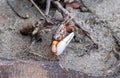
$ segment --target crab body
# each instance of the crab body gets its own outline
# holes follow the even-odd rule
[[[71,33],[66,37],[62,40],[60,41],[56,41],[55,39],[52,43],[51,51],[57,55],[57,56],[63,53],[63,52],[66,47],[70,42],[74,36],[74,32]]]
[[[50,45],[50,49],[52,54],[54,54],[58,60],[58,56],[61,54],[61,55],[67,46],[69,44],[73,37],[74,37],[74,32],[73,32],[75,30],[75,26],[69,26],[69,22],[71,21],[70,20],[64,24],[60,25],[60,27],[58,29],[55,35],[53,36],[53,39],[51,45]],[[66,36],[67,32],[72,31],[69,35]],[[66,36],[66,37],[65,37]]]

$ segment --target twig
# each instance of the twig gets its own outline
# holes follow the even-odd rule
[[[120,67],[120,60],[118,61],[111,67],[106,71],[106,74],[109,74],[115,72],[116,69]]]
[[[114,46],[112,49],[105,58],[104,60],[105,64],[109,59],[110,57],[111,59],[111,55],[113,52],[113,54],[117,60],[120,60],[120,56],[118,52],[116,50]]]
[[[118,70],[120,67],[120,59],[117,59],[117,62],[110,67],[105,71],[104,75],[108,75],[115,72],[117,68]],[[115,48],[113,46],[113,48],[106,57],[105,60],[106,63],[111,56],[112,51],[115,55],[116,54],[119,58],[119,56],[116,52]]]
[[[44,56],[37,53],[32,52],[30,51],[34,44],[35,44],[36,40],[32,41],[32,42],[29,47],[28,47],[23,51],[26,52],[26,51],[30,54],[31,54],[35,56],[41,57],[47,60],[50,60],[48,58]]]
[[[96,49],[98,49],[98,45],[94,44],[93,44],[89,46],[86,51],[87,54],[90,55],[90,51],[95,48]]]
[[[14,13],[19,17],[23,19],[28,19],[29,17],[29,15],[23,16],[18,13],[10,3],[8,0],[6,0],[7,3]]]
[[[84,10],[80,9],[82,13],[83,12],[88,12],[92,13],[92,11],[84,4],[83,0],[81,0],[82,7],[84,7],[88,10]]]
[[[112,49],[107,55],[104,60],[105,63],[108,61],[111,56],[111,55],[113,51]]]
[[[58,1],[53,1],[53,3],[57,6],[60,11],[66,15],[67,15],[71,18],[75,18],[72,16],[73,15],[69,13]],[[94,42],[90,36],[89,32],[88,32],[85,30],[84,29],[82,26],[80,26],[79,22],[75,19],[73,20],[77,27],[81,29],[86,36],[94,43]]]
[[[44,56],[37,53],[32,52],[30,51],[33,46],[36,42],[37,40],[34,39],[35,34],[31,34],[33,35],[32,41],[33,40],[31,44],[29,44],[31,45],[27,47],[24,51],[24,52],[28,52],[28,53],[33,55],[36,56],[41,57],[47,60],[50,60],[48,58]],[[36,33],[37,33],[37,31],[35,29]],[[31,33],[35,33],[34,31]]]
[[[31,2],[39,12],[43,17],[46,21],[48,23],[54,24],[53,23],[48,17],[45,16],[45,15],[35,3],[33,0],[30,0]]]
[[[46,3],[46,7],[45,14],[48,15],[49,13],[51,2],[51,0],[47,0]]]
[[[48,60],[50,59],[46,57],[37,53],[33,52],[28,52],[31,54],[35,56],[41,57],[47,60]]]
[[[61,4],[57,1],[53,1],[54,4],[57,5],[57,6],[61,12],[69,16],[70,16],[70,14]]]
[[[34,44],[35,44],[36,40],[32,41],[32,42],[29,47],[28,47],[23,51],[26,52],[26,51],[29,52],[30,51]]]

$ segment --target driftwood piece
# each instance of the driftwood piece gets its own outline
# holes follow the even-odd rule
[[[0,59],[0,78],[104,78],[102,77],[92,77],[77,71],[72,70],[66,71],[60,67],[58,62],[42,61],[30,61],[16,60],[18,61],[14,60]]]

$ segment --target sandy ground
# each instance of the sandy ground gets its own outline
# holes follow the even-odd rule
[[[112,49],[115,43],[109,28],[113,28],[115,31],[115,27],[114,27],[111,25],[118,23],[116,22],[109,22],[109,19],[112,19],[110,18],[101,17],[103,15],[98,12],[100,11],[95,9],[101,8],[100,6],[93,9],[94,6],[87,5],[87,0],[83,0],[86,1],[86,5],[93,11],[93,13],[89,13],[85,12],[85,13],[79,11],[79,8],[78,10],[74,10],[73,13],[77,19],[83,27],[85,29],[89,32],[94,42],[98,44],[98,49],[94,48],[90,50],[90,54],[88,55],[86,52],[89,47],[93,44],[78,28],[75,34],[76,36],[68,46],[62,55],[60,56],[61,58],[59,62],[64,68],[82,72],[95,76],[102,76],[108,68],[116,62],[116,58],[115,58],[112,53],[113,58],[112,56],[105,64],[104,60],[107,55]],[[23,51],[31,44],[31,37],[27,36],[24,36],[20,34],[20,29],[30,23],[40,19],[41,17],[39,13],[36,10],[31,4],[29,1],[25,0],[9,0],[10,3],[14,6],[16,11],[20,13],[20,15],[24,15],[27,14],[30,16],[29,19],[24,20],[15,15],[15,13],[11,10],[9,6],[7,5],[6,0],[0,0],[0,46],[0,58],[15,59],[33,60],[46,61],[44,58],[36,56],[29,54],[28,53]],[[43,56],[47,56],[49,53],[49,47],[51,40],[53,31],[55,26],[54,25],[52,29],[46,29],[41,31],[40,33],[42,37],[42,42],[38,42],[31,48],[30,52],[33,52]],[[105,7],[106,2],[99,2],[99,0],[97,0],[98,2],[97,3],[103,7]],[[115,7],[111,9],[113,11]],[[103,13],[104,16],[107,13]],[[113,21],[115,19],[114,17]],[[107,24],[106,22],[107,19]]]

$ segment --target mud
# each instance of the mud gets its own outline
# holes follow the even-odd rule
[[[117,60],[113,54],[113,52],[110,58],[106,63],[104,62],[105,58],[115,45],[116,44],[113,37],[113,32],[115,32],[120,31],[119,26],[119,12],[117,11],[120,11],[118,7],[120,7],[119,5],[120,1],[118,0],[108,0],[108,2],[104,0],[91,0],[91,2],[87,0],[83,0],[86,6],[90,9],[92,13],[88,12],[80,12],[80,10],[76,8],[73,12],[75,19],[77,19],[83,28],[89,32],[91,37],[96,44],[98,44],[98,49],[94,48],[88,50],[89,47],[93,45],[93,42],[86,36],[84,34],[80,29],[77,29],[75,36],[76,36],[71,42],[66,49],[62,55],[60,55],[60,59],[59,63],[66,69],[71,69],[75,71],[79,71],[93,76],[102,76],[106,73],[105,72],[111,65],[115,64]],[[0,56],[1,58],[14,59],[30,60],[37,61],[35,60],[42,61],[48,61],[42,57],[32,55],[25,51],[26,48],[30,46],[31,42],[31,37],[29,36],[24,36],[20,34],[20,29],[24,26],[32,22],[34,23],[35,21],[40,19],[41,18],[42,18],[38,11],[36,10],[28,0],[8,0],[13,6],[18,13],[23,16],[27,14],[29,15],[29,19],[22,19],[15,15],[15,14],[11,9],[6,2],[6,0],[0,0],[0,49]],[[30,52],[36,53],[42,56],[47,57],[49,54],[49,46],[51,42],[53,32],[57,27],[58,26],[54,26],[51,28],[43,29],[40,33],[42,40],[40,43],[39,41],[34,44],[30,50]],[[119,40],[119,36],[115,37]],[[115,7],[110,8],[112,7],[111,6],[115,5]],[[109,6],[105,6],[109,4],[110,2]],[[116,75],[119,76],[119,73]],[[51,12],[55,12],[53,11],[51,10]]]

